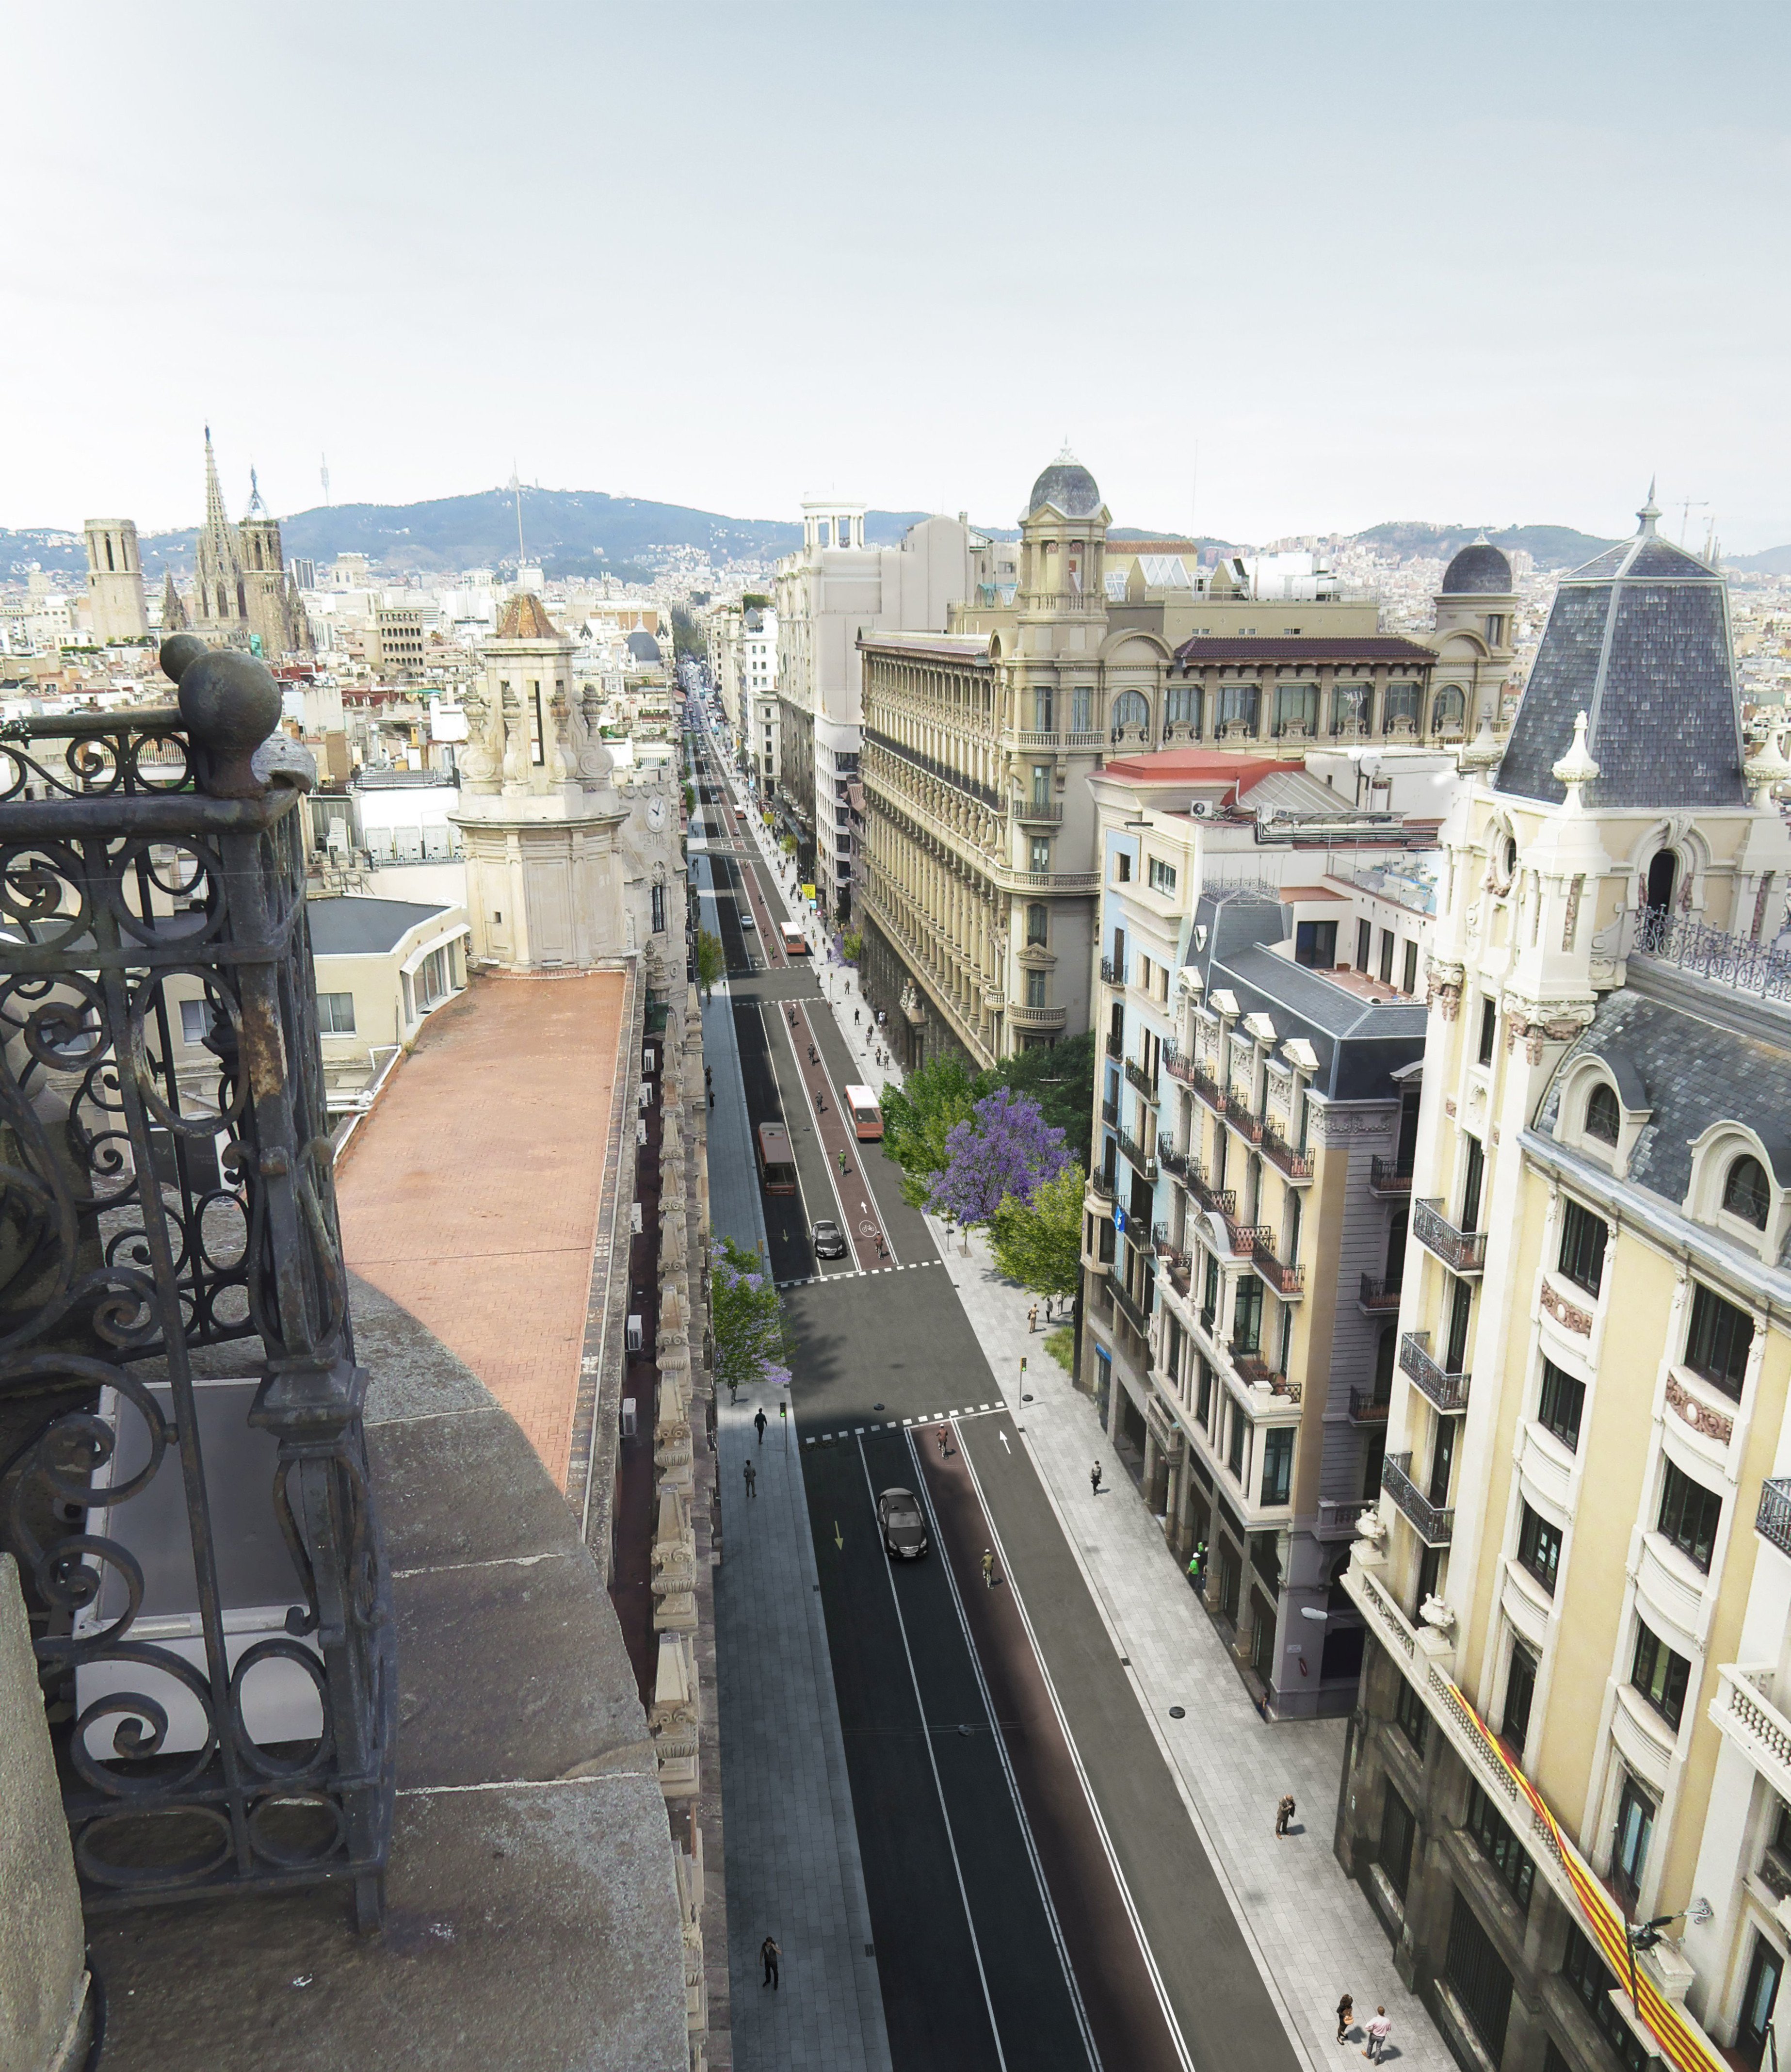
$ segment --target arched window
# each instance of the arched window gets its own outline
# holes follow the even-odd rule
[[[1440,734],[1464,731],[1465,714],[1465,697],[1461,688],[1452,684],[1444,686],[1437,693],[1433,708],[1433,731]]]
[[[1182,681],[1171,685],[1166,693],[1165,722],[1168,726],[1186,726],[1197,734],[1201,722],[1202,689],[1198,684]]]
[[[1112,738],[1118,741],[1125,733],[1136,731],[1142,738],[1148,738],[1150,717],[1148,701],[1140,692],[1128,691],[1119,695],[1114,701],[1111,711],[1111,726]]]
[[[1759,1160],[1750,1155],[1743,1155],[1730,1166],[1725,1182],[1722,1204],[1724,1211],[1764,1231],[1766,1226],[1771,1198],[1766,1176]]]
[[[1672,849],[1662,849],[1651,860],[1647,875],[1645,902],[1647,909],[1663,913],[1671,912],[1677,879],[1677,859]]]
[[[1586,1136],[1600,1142],[1614,1146],[1618,1141],[1621,1124],[1620,1106],[1614,1090],[1608,1084],[1601,1083],[1594,1087],[1587,1102],[1584,1127]]]

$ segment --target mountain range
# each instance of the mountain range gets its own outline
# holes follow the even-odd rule
[[[744,519],[650,500],[524,487],[521,493],[524,537],[528,557],[553,577],[610,574],[639,582],[678,558],[680,549],[700,552],[714,562],[773,560],[800,545],[799,522]],[[345,551],[364,553],[377,567],[437,575],[516,561],[516,508],[510,490],[499,488],[406,505],[361,504],[313,508],[281,520],[286,555],[324,564]],[[34,564],[51,574],[77,577],[85,571],[80,536],[52,528],[0,529],[0,581],[19,581]],[[1576,566],[1613,543],[1563,525],[1538,524],[1485,528],[1487,538],[1504,548],[1525,550],[1544,569]],[[1354,539],[1395,557],[1446,559],[1482,529],[1472,525],[1399,520],[1369,528]],[[189,528],[143,534],[141,545],[146,579],[157,586],[169,567],[183,578],[191,569],[196,532]],[[879,511],[866,512],[865,539],[872,545],[894,544],[924,512]],[[1750,556],[1729,557],[1728,566],[1742,570],[1791,574],[1791,545]],[[1115,528],[1112,539],[1163,536],[1140,528]],[[1203,539],[1202,545],[1230,549],[1238,543]],[[1011,528],[996,528],[995,536],[1014,538]]]

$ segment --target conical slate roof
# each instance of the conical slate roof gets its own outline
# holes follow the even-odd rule
[[[1571,744],[1576,713],[1588,714],[1588,746],[1601,772],[1584,795],[1590,808],[1698,808],[1744,804],[1740,716],[1723,578],[1702,558],[1657,536],[1652,489],[1634,538],[1605,552],[1562,579],[1494,785],[1500,792],[1553,803],[1566,796],[1551,771]]]
[[[1458,551],[1448,565],[1438,594],[1507,594],[1514,592],[1514,586],[1510,563],[1505,553],[1482,536]]]

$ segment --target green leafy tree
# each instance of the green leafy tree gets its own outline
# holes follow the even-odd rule
[[[696,957],[698,982],[706,998],[712,993],[713,985],[725,975],[725,958],[722,943],[717,936],[707,930],[700,930],[697,939]]]
[[[780,1299],[761,1256],[725,1236],[712,1250],[711,1302],[717,1380],[734,1393],[742,1388],[766,1389],[787,1388],[791,1383],[790,1348]]]
[[[861,960],[863,952],[863,939],[861,932],[852,931],[845,933],[842,939],[842,952],[847,961],[856,965]]]
[[[1095,1079],[1095,1038],[1091,1034],[1022,1051],[980,1076],[976,1090],[979,1096],[1004,1086],[1036,1103],[1046,1124],[1064,1130],[1066,1145],[1085,1169],[1089,1159]]]
[[[990,1224],[992,1247],[997,1267],[1006,1277],[1054,1301],[1073,1297],[1078,1290],[1085,1182],[1082,1170],[1073,1165],[1036,1186],[1029,1201],[1010,1193],[998,1205]]]
[[[886,1087],[881,1102],[884,1124],[884,1149],[902,1169],[902,1191],[911,1207],[924,1207],[932,1190],[933,1176],[946,1166],[949,1157],[947,1140],[952,1129],[971,1116],[977,1094],[976,1082],[959,1057],[945,1054],[910,1073],[904,1086]]]

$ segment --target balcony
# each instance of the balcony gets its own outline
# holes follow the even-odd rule
[[[1151,1105],[1156,1106],[1160,1100],[1157,1079],[1148,1075],[1137,1062],[1129,1058],[1124,1061],[1124,1077]]]
[[[1188,1153],[1176,1149],[1173,1145],[1160,1141],[1157,1152],[1158,1161],[1162,1170],[1185,1184],[1189,1183],[1190,1174],[1190,1160]]]
[[[1764,1540],[1783,1553],[1791,1556],[1791,1480],[1781,1478],[1764,1480],[1754,1528]]]
[[[1123,1128],[1118,1128],[1115,1133],[1120,1150],[1146,1180],[1154,1182],[1157,1177],[1157,1164],[1155,1157],[1146,1153],[1140,1145]]]
[[[1102,1199],[1111,1202],[1116,1198],[1115,1182],[1106,1175],[1099,1167],[1091,1169],[1089,1176],[1089,1187],[1093,1193]]]
[[[1412,1182],[1412,1161],[1409,1157],[1390,1160],[1375,1155],[1370,1161],[1370,1193],[1384,1198],[1409,1199]]]
[[[1280,1260],[1275,1252],[1272,1231],[1263,1226],[1255,1231],[1251,1245],[1254,1268],[1276,1294],[1288,1301],[1302,1298],[1304,1292],[1304,1268],[1303,1264],[1288,1264]]]
[[[1409,1331],[1402,1336],[1399,1354],[1401,1368],[1437,1410],[1448,1415],[1464,1412],[1467,1406],[1470,1380],[1469,1374],[1450,1370],[1436,1362],[1428,1351],[1428,1333]]]
[[[1007,1018],[1011,1028],[1040,1031],[1062,1030],[1067,1024],[1067,1005],[1035,1005],[1021,1002],[1009,1002],[1006,1009]]]
[[[991,873],[996,883],[1004,890],[1066,894],[1092,893],[1099,888],[1099,874],[1091,871],[1076,872],[1037,871],[998,864]]]
[[[1427,1547],[1446,1548],[1452,1537],[1453,1508],[1440,1508],[1432,1504],[1416,1487],[1408,1474],[1412,1455],[1408,1453],[1386,1457],[1382,1467],[1382,1486]]]
[[[1123,960],[1116,961],[1110,957],[1103,956],[1100,960],[1099,970],[1103,982],[1117,987],[1123,987],[1128,984],[1126,966]]]
[[[1149,1330],[1149,1315],[1148,1309],[1141,1306],[1132,1296],[1119,1277],[1110,1278],[1109,1287],[1115,1309],[1139,1338],[1148,1339]]]
[[[1234,1338],[1227,1346],[1234,1367],[1239,1377],[1247,1386],[1265,1388],[1274,1394],[1296,1403],[1300,1400],[1302,1392],[1299,1385],[1292,1383],[1264,1357],[1259,1346],[1246,1346]]]
[[[1105,1097],[1101,1103],[1101,1114],[1103,1121],[1110,1127],[1116,1127],[1119,1120],[1119,1107],[1117,1100]]]
[[[1227,1112],[1229,1100],[1226,1090],[1195,1065],[1177,1076],[1185,1077],[1200,1099],[1222,1116]]]
[[[1390,1410],[1390,1396],[1378,1388],[1366,1389],[1352,1388],[1349,1392],[1349,1417],[1352,1424],[1380,1428],[1386,1426]]]
[[[1310,1154],[1294,1149],[1283,1137],[1265,1125],[1261,1140],[1263,1155],[1289,1180],[1298,1185],[1309,1183],[1314,1176]]]
[[[1478,1276],[1484,1271],[1486,1238],[1485,1232],[1464,1233],[1445,1218],[1440,1199],[1424,1199],[1415,1202],[1411,1229],[1419,1242],[1458,1275]]]
[[[1022,612],[1045,614],[1054,617],[1105,615],[1109,603],[1103,590],[1089,591],[1016,593],[1015,603]]]
[[[1110,1030],[1106,1034],[1103,1040],[1106,1056],[1118,1061],[1123,1058],[1123,1045],[1122,1037]]]
[[[1191,1169],[1189,1179],[1189,1189],[1205,1211],[1222,1217],[1230,1227],[1235,1227],[1236,1212],[1236,1198],[1234,1190],[1217,1189],[1210,1186],[1197,1169]]]
[[[1781,1798],[1791,1798],[1791,1722],[1772,1700],[1773,1671],[1769,1666],[1719,1665],[1719,1689],[1708,1709],[1711,1720],[1727,1737],[1736,1743],[1756,1771],[1766,1778]]]
[[[1010,799],[1009,812],[1011,820],[1021,824],[1054,824],[1061,823],[1065,808],[1061,802],[1022,798]]]
[[[1252,1145],[1260,1145],[1263,1141],[1266,1126],[1263,1120],[1250,1112],[1247,1099],[1234,1087],[1226,1098],[1225,1112],[1230,1124]]]
[[[1395,1314],[1399,1308],[1403,1285],[1398,1281],[1390,1282],[1364,1273],[1360,1276],[1358,1308],[1366,1314]]]
[[[1161,1064],[1172,1075],[1184,1083],[1191,1085],[1193,1082],[1193,1062],[1174,1044],[1165,1044],[1161,1054]]]

